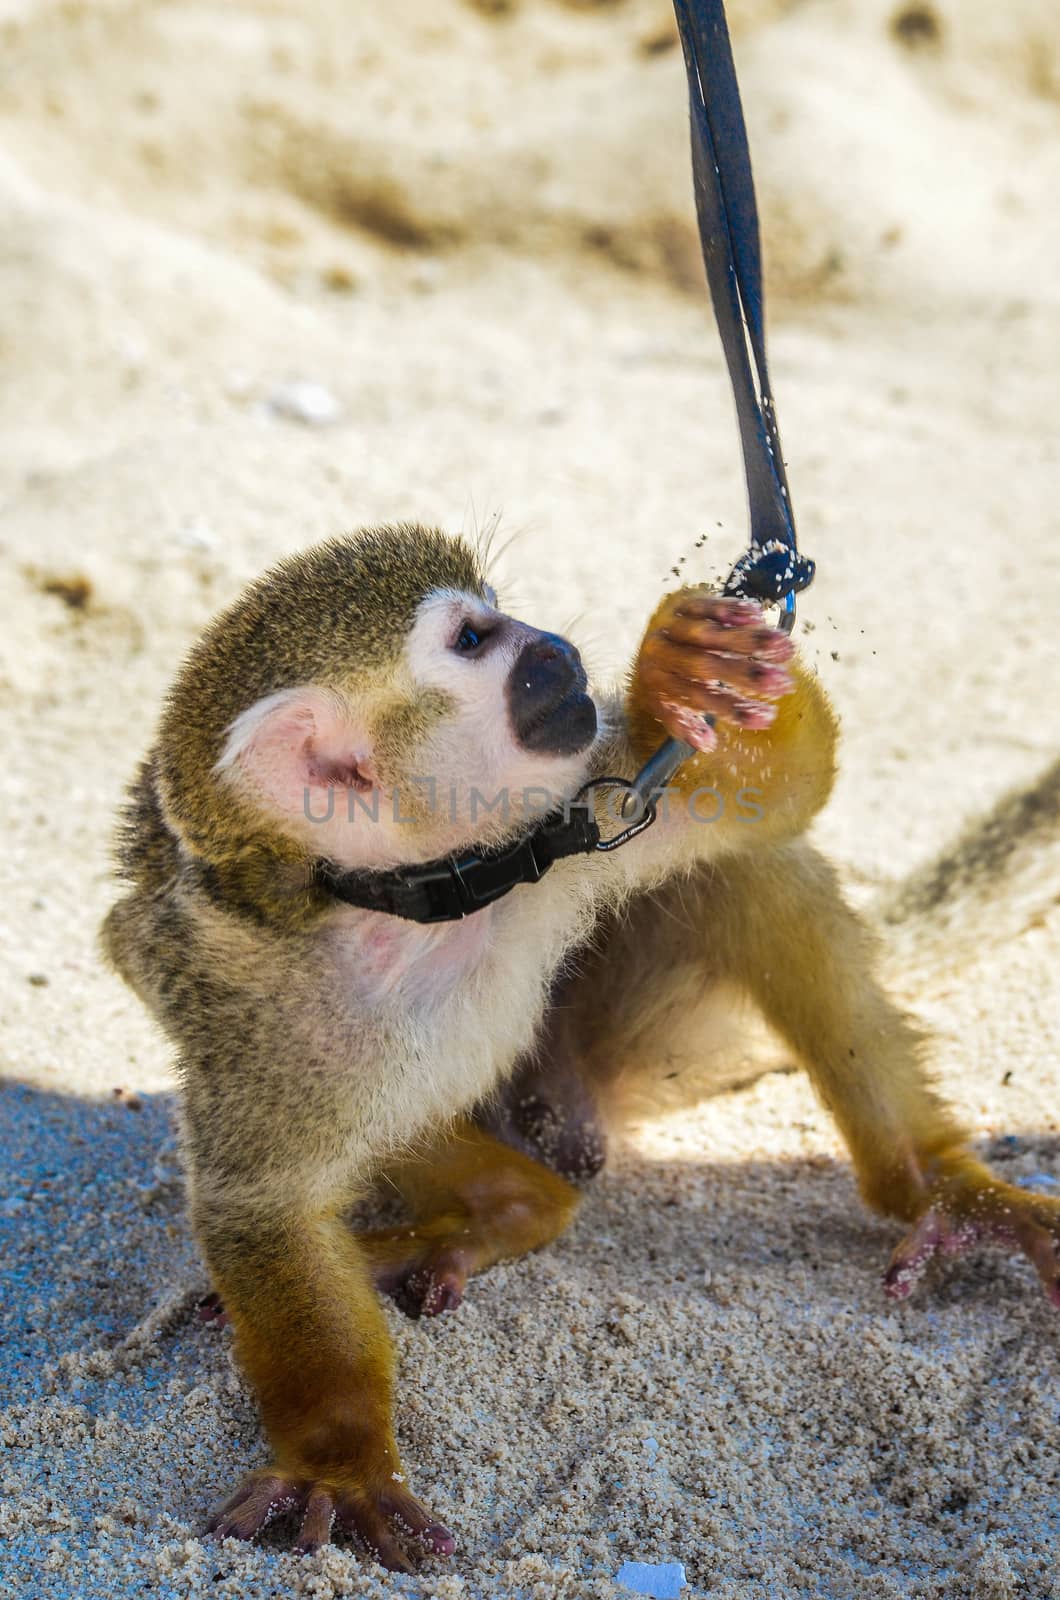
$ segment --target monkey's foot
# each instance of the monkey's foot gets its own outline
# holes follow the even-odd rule
[[[359,1241],[370,1263],[376,1287],[391,1298],[413,1320],[457,1309],[461,1303],[468,1278],[476,1269],[476,1252],[470,1226],[465,1221],[439,1219],[423,1225],[413,1225],[358,1234]]]
[[[464,1123],[426,1158],[413,1157],[388,1169],[386,1175],[410,1207],[410,1223],[358,1234],[358,1241],[379,1289],[392,1296],[410,1317],[432,1316],[460,1305],[468,1279],[497,1263],[521,1257],[554,1240],[570,1222],[579,1204],[578,1191],[562,1177],[471,1123]]]
[[[347,1483],[296,1477],[272,1467],[250,1473],[227,1503],[209,1521],[207,1531],[217,1538],[251,1539],[279,1514],[295,1508],[300,1514],[300,1530],[294,1549],[308,1554],[327,1543],[336,1529],[356,1536],[374,1558],[391,1570],[410,1573],[415,1570],[391,1531],[391,1521],[403,1532],[418,1538],[432,1554],[449,1555],[457,1548],[455,1538],[445,1526],[435,1520],[424,1505],[395,1481],[383,1491]]]
[[[606,1162],[606,1137],[592,1094],[584,1081],[577,1061],[556,1033],[556,1012],[554,1008],[547,1017],[538,1052],[522,1062],[511,1079],[475,1110],[475,1122],[505,1144],[549,1168],[570,1183],[581,1184],[596,1176]]]
[[[964,1173],[944,1180],[936,1190],[936,1199],[895,1250],[883,1281],[886,1293],[897,1300],[908,1297],[936,1254],[956,1256],[978,1243],[988,1243],[1024,1253],[1034,1267],[1052,1304],[1060,1309],[1060,1203],[998,1181],[987,1173],[984,1180]]]

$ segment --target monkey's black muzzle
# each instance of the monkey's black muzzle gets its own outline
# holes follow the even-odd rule
[[[589,747],[597,732],[596,706],[587,692],[587,677],[578,652],[568,641],[555,634],[540,634],[522,649],[509,676],[507,692],[509,714],[514,737],[523,748],[538,754],[573,755]]]

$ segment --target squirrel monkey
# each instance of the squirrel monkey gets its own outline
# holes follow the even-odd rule
[[[692,1041],[710,979],[739,984],[802,1060],[848,1142],[866,1201],[911,1225],[886,1278],[892,1294],[905,1294],[931,1254],[986,1236],[1023,1249],[1058,1304],[1059,1204],[1000,1183],[965,1151],[960,1128],[926,1083],[918,1033],[875,982],[869,934],[841,898],[833,871],[800,836],[832,787],[836,724],[822,691],[754,603],[690,589],[667,598],[652,616],[623,693],[594,697],[574,646],[502,613],[470,547],[435,530],[384,526],[313,548],[266,573],[206,630],[179,673],[124,813],[119,858],[128,889],[103,926],[106,954],[165,1028],[179,1055],[191,1219],[265,1422],[272,1462],[248,1477],[210,1524],[218,1534],[250,1539],[280,1507],[298,1508],[300,1549],[317,1548],[338,1524],[392,1569],[412,1570],[399,1535],[446,1555],[455,1538],[406,1487],[393,1430],[394,1362],[376,1289],[425,1314],[457,1305],[469,1274],[549,1242],[570,1222],[579,1201],[572,1179],[603,1159],[594,1106],[619,1081],[654,1069],[668,1029]],[[384,870],[511,838],[595,774],[634,772],[668,732],[697,745],[656,825],[615,852],[559,860],[546,877],[457,922],[424,926],[340,902],[319,869]],[[357,1235],[346,1220],[351,1205],[382,1172],[402,1190],[412,1223]],[[534,1100],[553,1116],[551,1167],[521,1135]]]

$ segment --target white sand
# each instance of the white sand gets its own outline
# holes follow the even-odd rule
[[[205,1512],[263,1452],[254,1408],[231,1364],[228,1335],[198,1325],[192,1306],[206,1285],[183,1215],[165,1047],[94,953],[95,928],[109,900],[109,821],[183,647],[243,579],[283,552],[358,523],[414,516],[469,529],[505,512],[504,597],[531,617],[573,629],[602,671],[619,665],[672,564],[698,579],[723,570],[743,546],[742,488],[726,383],[695,260],[681,67],[663,0],[614,4],[192,0],[2,0],[0,302],[4,802],[2,1072],[3,1417],[0,1421],[0,1596],[60,1597],[345,1595],[604,1597],[624,1559],[684,1561],[692,1594],[990,1600],[1052,1595],[1060,1523],[1056,1323],[1024,1264],[985,1254],[941,1271],[900,1311],[883,1301],[878,1278],[897,1230],[863,1210],[834,1132],[800,1077],[774,1075],[671,1126],[644,1130],[594,1188],[574,1232],[552,1250],[477,1281],[458,1315],[415,1326],[389,1314],[403,1361],[399,1429],[412,1484],[459,1533],[460,1553],[414,1580],[382,1578],[345,1547],[311,1558],[200,1542]],[[928,860],[969,816],[1043,768],[1060,735],[1055,400],[1060,327],[1060,28],[1053,0],[945,0],[939,42],[900,43],[879,0],[748,0],[732,7],[765,220],[776,388],[805,548],[820,562],[801,637],[844,714],[844,775],[818,832],[865,903]],[[1027,919],[990,918],[950,967],[896,968],[898,984],[940,1030],[939,1072],[1003,1172],[1060,1177],[1060,928],[1054,859]],[[322,384],[340,410],[330,427],[303,426],[270,405],[294,379]]]

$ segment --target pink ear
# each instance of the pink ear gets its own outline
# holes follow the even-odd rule
[[[259,701],[238,717],[229,730],[226,745],[216,769],[220,774],[240,778],[285,815],[304,815],[308,802],[315,813],[318,809],[313,796],[325,796],[328,789],[368,793],[376,782],[366,730],[355,725],[350,714],[336,698],[312,687],[283,691]]]

